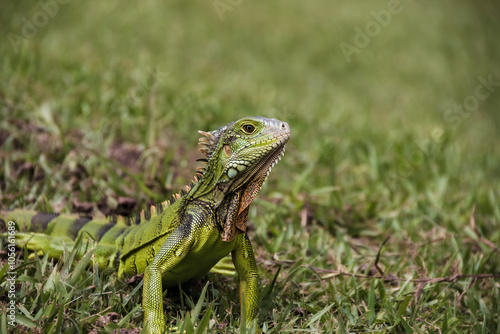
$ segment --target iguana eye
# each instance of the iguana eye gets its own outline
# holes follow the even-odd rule
[[[252,124],[246,124],[242,126],[243,131],[247,134],[250,134],[254,132],[255,128]]]

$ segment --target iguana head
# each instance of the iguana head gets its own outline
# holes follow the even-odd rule
[[[260,117],[247,117],[229,124],[214,131],[208,132],[198,131],[206,137],[200,139],[200,151],[207,156],[207,165],[203,170],[202,179],[206,178],[210,179],[212,184],[225,192],[232,192],[256,177],[263,178],[268,175],[270,170],[284,153],[285,145],[290,136],[290,128],[288,124],[279,120]]]
[[[265,180],[271,169],[284,153],[285,145],[290,137],[290,126],[285,122],[274,119],[259,117],[247,117],[210,132],[199,131],[206,137],[200,139],[200,151],[207,156],[206,166],[202,171],[201,178],[193,194],[195,198],[207,196],[218,206],[225,196],[230,195],[235,202],[232,207],[234,212],[234,217],[228,217],[227,228],[231,228],[235,226],[244,231],[248,206],[255,197]],[[227,241],[231,240],[235,235],[226,236]]]

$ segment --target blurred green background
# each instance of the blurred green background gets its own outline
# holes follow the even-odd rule
[[[84,202],[104,212],[125,212],[162,199],[181,188],[195,173],[197,130],[212,130],[247,115],[261,115],[287,121],[293,130],[285,158],[275,167],[252,212],[256,248],[284,254],[291,259],[302,257],[319,266],[344,265],[356,271],[364,255],[337,250],[344,237],[360,238],[371,260],[382,240],[391,234],[394,248],[399,251],[398,241],[424,241],[430,238],[477,238],[484,234],[498,246],[500,239],[500,144],[500,42],[500,6],[497,1],[281,1],[263,2],[218,0],[189,2],[133,1],[2,2],[0,6],[0,100],[1,104],[0,139],[0,204],[2,208],[26,207],[45,210],[76,211],[85,209]],[[473,257],[458,262],[461,271],[498,273],[498,261],[487,255],[484,263]],[[455,245],[439,250],[440,258],[455,259],[461,248]],[[430,256],[429,273],[443,276],[436,258]],[[412,273],[414,262],[400,263],[401,267],[397,274]],[[478,233],[468,219],[474,206]],[[488,325],[497,329],[498,319],[493,315]],[[323,230],[331,237],[319,237]]]
[[[493,176],[499,176],[494,164],[473,165],[498,155],[499,95],[499,45],[496,40],[500,25],[498,18],[500,10],[494,1],[477,3],[444,1],[437,4],[428,1],[302,2],[282,2],[264,3],[211,1],[190,3],[136,2],[50,2],[45,3],[6,2],[2,4],[0,27],[4,37],[0,45],[2,57],[1,78],[2,116],[29,119],[37,124],[53,121],[42,110],[50,114],[61,133],[79,129],[89,138],[96,131],[130,142],[140,142],[149,147],[158,139],[179,136],[186,141],[185,148],[193,150],[197,129],[210,130],[246,115],[273,116],[289,122],[294,130],[290,156],[283,170],[310,163],[320,156],[328,159],[304,186],[313,189],[332,182],[332,173],[345,156],[335,152],[326,152],[324,145],[350,146],[346,142],[373,138],[377,156],[391,162],[412,159],[412,152],[398,152],[397,142],[414,142],[416,148],[423,142],[441,142],[445,136],[459,148],[460,166],[466,170],[479,168]],[[486,79],[492,76],[497,83],[487,98],[479,100],[464,114],[451,108],[474,95],[480,76]],[[358,50],[346,57],[342,42]],[[382,17],[389,12],[382,25],[374,17]],[[364,38],[357,36],[360,30],[368,34]],[[113,121],[103,126],[103,119]]]

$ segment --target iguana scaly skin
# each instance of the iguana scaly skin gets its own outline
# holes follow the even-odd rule
[[[110,267],[117,269],[119,277],[129,276],[144,273],[143,288],[144,332],[149,333],[162,333],[165,329],[162,295],[163,288],[199,278],[207,273],[217,262],[230,253],[239,278],[240,303],[244,297],[247,325],[258,316],[259,302],[258,276],[252,247],[246,232],[249,206],[257,194],[274,164],[281,158],[290,135],[289,124],[278,120],[259,117],[247,117],[210,132],[199,131],[204,137],[200,139],[200,151],[206,155],[205,166],[198,171],[199,177],[185,193],[172,203],[166,202],[142,212],[140,224],[129,226],[123,218],[111,220],[51,214],[45,214],[14,210],[3,216],[4,222],[15,221],[20,231],[16,236],[16,244],[58,258],[67,250],[71,250],[77,236],[81,234],[84,240],[95,240],[94,260],[101,268]],[[81,250],[78,256],[83,256],[86,250]]]

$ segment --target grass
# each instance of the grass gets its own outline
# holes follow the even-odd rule
[[[166,3],[71,2],[59,5],[57,12],[27,36],[26,21],[41,20],[41,3],[7,2],[0,4],[1,57],[0,104],[0,208],[8,209],[21,207],[46,211],[126,213],[171,196],[191,180],[196,166],[198,130],[212,130],[248,114],[279,118],[291,124],[292,137],[283,160],[276,166],[250,211],[250,236],[255,249],[264,291],[259,326],[264,332],[387,333],[500,333],[500,227],[500,176],[499,115],[500,47],[497,41],[499,6],[494,2],[446,1],[437,3],[426,1],[401,1],[399,11],[347,59],[340,48],[341,42],[356,46],[356,26],[363,32],[378,12],[389,9],[387,1],[234,3],[221,19],[212,2]],[[68,253],[61,261],[21,258],[16,270],[17,332],[133,332],[142,327],[141,286],[118,280],[116,274],[78,265]],[[233,332],[240,322],[234,278],[209,275],[202,282],[165,293],[166,321],[188,331]],[[3,311],[0,332],[11,330]],[[9,299],[2,292],[1,304],[4,311]],[[468,109],[453,109],[455,104],[468,104]],[[5,271],[0,288],[7,289]]]

